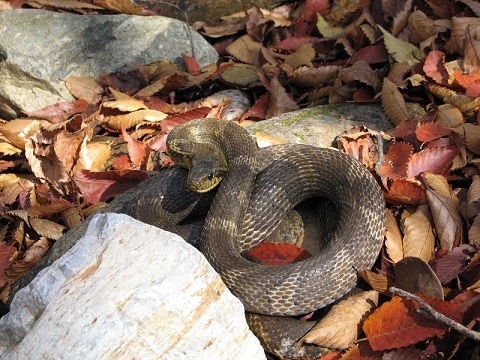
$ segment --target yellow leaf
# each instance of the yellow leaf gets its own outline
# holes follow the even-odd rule
[[[352,345],[357,339],[359,326],[364,319],[375,309],[378,303],[378,291],[370,290],[353,295],[333,306],[324,318],[310,331],[298,343],[312,343],[323,347],[327,347],[331,349],[346,349]]]
[[[435,239],[432,226],[430,221],[426,214],[428,214],[428,207],[425,205],[420,205],[414,213],[405,219],[404,224],[404,231],[405,235],[403,241],[404,257],[411,256],[420,258],[426,262],[428,262],[433,259],[434,255]]]
[[[55,222],[46,219],[38,218],[31,218],[30,223],[33,229],[39,234],[47,238],[55,240],[59,239],[62,235],[65,227]]]
[[[23,150],[9,143],[5,142],[0,142],[0,153],[1,153],[5,155],[13,155],[22,153]]]
[[[168,115],[160,111],[147,109],[143,110],[134,111],[129,113],[113,116],[105,117],[107,124],[112,128],[116,130],[120,130],[123,128],[128,129],[137,125],[144,121],[157,122],[162,120],[166,118]]]
[[[124,112],[131,112],[143,109],[147,109],[147,107],[142,101],[132,98],[127,99],[103,102],[102,107],[119,110],[119,111]]]
[[[405,41],[399,39],[395,37],[386,31],[382,26],[378,25],[384,36],[384,42],[388,52],[398,63],[407,62],[410,66],[414,66],[415,64],[419,63],[422,58],[421,52],[419,48]]]
[[[386,251],[392,261],[395,263],[399,261],[404,258],[403,247],[403,237],[401,233],[394,215],[390,209],[387,209],[386,226],[386,239],[385,241]]]
[[[340,27],[336,27],[331,25],[319,14],[317,16],[317,23],[316,25],[318,30],[323,37],[327,38],[331,38],[341,34],[344,32],[344,29]]]
[[[312,67],[312,61],[315,56],[315,50],[311,44],[303,44],[293,53],[289,54],[285,59],[285,63],[293,69],[295,69],[301,66],[305,66]]]

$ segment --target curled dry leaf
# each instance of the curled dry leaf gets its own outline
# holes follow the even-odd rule
[[[479,214],[480,210],[480,175],[473,175],[472,182],[467,192],[467,200],[466,204],[467,208],[467,216],[470,220],[475,217]]]
[[[426,205],[420,205],[414,213],[404,219],[404,232],[403,247],[404,257],[411,256],[420,258],[427,262],[433,259],[434,255],[435,242],[435,238],[428,208]]]
[[[455,279],[465,270],[468,264],[472,258],[476,251],[474,247],[470,245],[466,244],[461,244],[460,246],[456,247],[451,251],[444,256],[437,258],[433,261],[431,265],[432,269],[435,273],[439,280],[442,284],[446,284]]]
[[[341,68],[340,66],[336,65],[330,65],[328,66],[322,66],[314,68],[303,66],[296,69],[289,75],[289,80],[292,84],[304,87],[315,87],[320,85],[318,84],[329,84],[333,82]]]
[[[359,60],[349,67],[343,69],[339,72],[338,77],[346,83],[350,83],[356,81],[358,81],[372,87],[375,92],[379,91],[382,85],[382,84],[378,76],[373,70],[367,62],[363,60]]]
[[[459,209],[459,202],[456,196],[451,193],[449,186],[445,178],[439,175],[425,173],[424,177],[427,187],[427,197],[435,225],[436,231],[440,240],[440,249],[451,250],[459,242],[462,237],[463,229],[463,221]]]
[[[408,27],[411,33],[412,40],[415,44],[419,45],[420,43],[437,34],[437,31],[435,27],[434,21],[428,17],[425,13],[420,10],[414,10],[410,15],[408,19]]]
[[[334,349],[345,349],[351,346],[357,339],[359,329],[363,320],[367,316],[374,310],[378,303],[378,291],[370,290],[353,295],[333,306],[326,316],[308,333],[304,337],[300,342],[312,343],[317,345]]]
[[[393,213],[390,209],[387,209],[386,214],[386,238],[385,243],[386,251],[390,259],[395,263],[399,261],[404,258],[403,245],[403,237],[398,226],[396,219]]]

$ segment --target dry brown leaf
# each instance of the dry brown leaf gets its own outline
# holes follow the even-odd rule
[[[434,221],[436,231],[440,241],[440,248],[450,251],[461,240],[463,229],[463,221],[459,209],[459,201],[450,191],[448,184],[446,186],[442,176],[428,173],[424,173],[424,177],[427,187],[427,197]]]
[[[418,45],[423,41],[437,34],[437,32],[434,25],[434,21],[428,17],[425,13],[419,10],[414,10],[410,15],[408,19],[408,27],[411,33],[412,37],[412,42]]]
[[[480,243],[480,216],[478,215],[477,215],[474,220],[469,229],[468,230],[468,242],[471,244],[476,244]]]
[[[148,109],[144,102],[130,97],[128,99],[124,99],[111,101],[107,101],[101,104],[103,108],[115,109],[122,112],[131,112],[144,109]]]
[[[377,75],[366,61],[362,60],[359,60],[349,67],[344,68],[339,72],[338,77],[346,83],[350,83],[355,81],[359,81],[367,85],[372,87],[375,92],[379,91],[382,85],[380,80]]]
[[[393,213],[390,209],[387,209],[386,226],[386,238],[385,243],[386,251],[392,261],[395,263],[399,261],[404,258],[403,247],[403,237],[398,226],[396,219]]]
[[[395,265],[394,269],[395,273],[395,286],[411,293],[424,295],[433,298],[441,300],[444,299],[443,289],[439,280],[427,262],[418,257],[408,256]]]
[[[84,219],[83,215],[78,207],[70,207],[62,212],[62,217],[67,227],[67,229],[71,229],[75,227],[81,223]]]
[[[394,125],[398,125],[404,121],[410,118],[407,107],[405,101],[396,84],[394,84],[389,78],[384,78],[381,95],[382,105],[388,118]]]
[[[30,224],[33,229],[40,235],[45,237],[49,239],[58,240],[63,234],[66,229],[65,227],[55,222],[45,219],[33,217],[34,218],[30,218]]]
[[[54,214],[62,212],[67,209],[71,207],[70,205],[58,202],[47,205],[36,205],[32,206],[27,209],[27,212],[30,217],[40,217],[44,216],[47,217]]]
[[[376,307],[378,303],[378,291],[370,290],[353,295],[333,306],[332,308],[322,320],[308,333],[304,337],[300,342],[312,343],[317,345],[334,349],[346,349],[352,345],[357,339],[358,333],[362,320],[366,318]]]
[[[113,129],[118,131],[123,128],[128,129],[133,127],[145,121],[152,122],[158,122],[166,118],[168,115],[160,111],[154,110],[145,109],[131,112],[126,114],[115,115],[111,116],[106,116],[105,120],[109,127]]]
[[[256,41],[248,35],[244,35],[227,46],[226,50],[229,54],[233,56],[239,60],[245,63],[253,65],[259,65],[259,60],[258,58],[260,49],[262,48],[262,44]]]
[[[457,154],[457,148],[452,146],[439,147],[427,148],[412,155],[412,156],[408,163],[407,170],[407,175],[409,178],[413,178],[425,172],[433,172],[437,174],[448,174],[451,169],[453,160]]]
[[[95,79],[90,77],[70,77],[65,80],[65,85],[69,92],[76,98],[85,100],[88,104],[93,104],[97,102],[99,95],[98,93],[99,89],[99,85]]]
[[[341,67],[337,65],[332,65],[328,66],[322,66],[314,68],[306,67],[303,66],[298,68],[289,74],[289,80],[292,84],[304,87],[315,87],[320,85],[329,84],[336,78]]]
[[[466,203],[467,209],[467,215],[468,219],[472,219],[478,215],[480,211],[480,175],[473,175],[472,182],[467,192],[467,199]]]
[[[26,119],[14,119],[0,125],[0,132],[11,144],[17,148],[24,150],[25,148],[25,144],[28,140],[28,138],[38,131],[41,127],[48,124],[48,122],[44,120]]]
[[[435,117],[436,121],[450,128],[456,127],[461,125],[465,122],[462,114],[460,110],[456,107],[450,104],[443,104],[438,106],[438,111]]]
[[[459,126],[452,129],[454,131],[464,137],[466,142],[466,147],[471,151],[476,154],[480,154],[480,126],[474,124],[468,123],[464,123]]]
[[[434,258],[435,239],[428,209],[427,205],[420,205],[414,213],[407,217],[404,221],[404,234],[403,245],[404,257],[411,256],[420,258],[427,262],[428,262]]]
[[[95,142],[87,142],[85,138],[85,140],[81,146],[80,150],[79,157],[77,164],[76,171],[83,170],[100,171],[105,170],[105,166],[111,155],[111,146],[109,143],[97,141]]]
[[[293,69],[303,66],[312,67],[312,61],[315,56],[315,51],[312,45],[308,43],[302,45],[294,52],[290,54],[285,58],[284,62]]]
[[[465,36],[467,28],[474,29],[478,32],[480,28],[480,18],[468,17],[460,17],[456,16],[451,18],[451,33],[450,38],[446,45],[445,44],[445,49],[450,53],[454,53],[463,54],[464,52]]]
[[[382,294],[392,294],[389,292],[389,288],[394,285],[391,277],[386,275],[386,273],[378,273],[367,269],[363,269],[358,273],[361,278],[369,284],[372,289]]]
[[[412,6],[412,0],[407,0],[401,3],[403,7],[395,16],[393,20],[392,29],[392,34],[393,36],[397,36],[403,29],[406,25],[408,21]]]

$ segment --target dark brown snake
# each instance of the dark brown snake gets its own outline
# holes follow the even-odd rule
[[[363,165],[337,150],[304,145],[278,145],[259,150],[246,130],[234,123],[215,119],[200,119],[188,122],[173,129],[168,137],[168,145],[172,156],[197,169],[190,173],[189,181],[194,184],[197,177],[215,178],[214,170],[228,163],[228,173],[220,174],[223,178],[206,217],[200,243],[200,249],[234,295],[242,301],[247,311],[269,315],[296,315],[308,313],[325,306],[340,298],[356,285],[358,270],[371,267],[376,260],[383,241],[385,226],[385,205],[381,191],[375,179]],[[307,260],[280,267],[265,266],[246,259],[241,253],[264,240],[281,221],[284,216],[303,200],[312,197],[329,198],[336,208],[338,216],[336,227],[327,237],[320,252]],[[172,169],[152,184],[137,201],[134,216],[148,223],[167,228],[184,220],[187,215],[209,205],[202,205],[203,196],[187,189],[184,170]]]

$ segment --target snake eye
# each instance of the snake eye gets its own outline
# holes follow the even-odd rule
[[[209,173],[207,177],[209,181],[212,181],[214,178],[215,177],[213,173]]]

